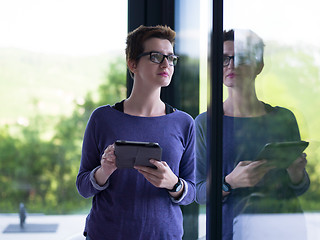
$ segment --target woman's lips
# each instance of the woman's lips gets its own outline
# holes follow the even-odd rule
[[[232,78],[236,77],[235,76],[235,74],[233,73],[231,73],[227,75],[227,77]]]
[[[164,72],[157,74],[164,77],[168,77],[168,73]]]

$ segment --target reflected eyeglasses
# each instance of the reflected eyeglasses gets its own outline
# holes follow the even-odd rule
[[[165,58],[167,58],[169,66],[175,66],[177,63],[179,57],[175,55],[165,55],[161,53],[157,52],[146,52],[141,54],[137,57],[137,61],[140,57],[144,56],[149,55],[151,61],[155,63],[160,64],[164,61]]]
[[[236,56],[230,56],[224,55],[223,58],[223,66],[225,67],[229,66],[231,59],[234,61],[234,57]]]

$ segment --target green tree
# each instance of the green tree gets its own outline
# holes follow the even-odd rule
[[[17,212],[18,208],[20,202],[24,202],[29,212],[60,213],[70,213],[86,209],[90,204],[90,200],[83,199],[78,193],[75,186],[75,182],[80,163],[82,139],[86,124],[93,109],[102,104],[111,104],[125,97],[126,67],[123,59],[118,59],[111,64],[104,83],[98,87],[98,100],[94,100],[90,91],[86,96],[83,104],[75,104],[73,113],[69,117],[61,116],[54,127],[47,125],[53,123],[45,117],[38,114],[31,120],[29,126],[5,126],[0,128],[0,181],[2,186],[0,208],[0,212]],[[48,139],[44,136],[48,131],[52,137]],[[15,133],[10,132],[14,127]]]

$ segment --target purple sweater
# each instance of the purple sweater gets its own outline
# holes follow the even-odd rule
[[[84,136],[81,162],[76,184],[79,192],[85,198],[93,197],[91,210],[86,220],[85,233],[89,235],[91,240],[113,239],[129,239],[134,240],[157,239],[173,240],[182,239],[183,231],[183,218],[179,205],[187,205],[193,202],[195,197],[194,122],[191,116],[179,110],[163,116],[155,117],[139,117],[126,114],[114,109],[110,105],[97,108],[92,114],[88,122]],[[167,162],[171,169],[176,175],[184,180],[185,188],[182,198],[174,201],[166,189],[156,188],[150,183],[136,169],[117,169],[110,177],[105,185],[101,187],[96,184],[93,176],[95,171],[100,165],[100,160],[105,148],[117,140],[123,140],[153,142],[158,142],[162,149],[162,160]]]
[[[300,135],[297,123],[294,115],[290,110],[280,107],[275,107],[265,104],[267,114],[259,117],[244,118],[223,116],[223,148],[222,171],[223,176],[228,175],[235,167],[239,161],[254,159],[264,145],[269,142],[294,141],[300,140]],[[250,188],[239,188],[234,190],[223,200],[222,207],[222,240],[233,240],[233,222],[235,217],[242,213],[250,214],[257,213],[269,213],[302,212],[297,197],[307,191],[311,182],[306,171],[303,181],[298,185],[291,185],[286,169],[273,169],[264,177],[258,186]],[[207,112],[201,114],[195,119],[196,135],[196,157],[197,161],[196,166],[196,201],[200,204],[206,204],[206,198],[207,158],[206,154],[207,124]],[[264,197],[260,199],[252,197],[256,193],[263,193]],[[299,225],[304,229],[303,222]],[[240,229],[245,232],[246,228]]]

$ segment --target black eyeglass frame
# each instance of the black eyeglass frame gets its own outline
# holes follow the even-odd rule
[[[235,60],[235,56],[231,56],[225,55],[223,57],[223,66],[225,67],[229,66],[231,59],[234,61]],[[227,63],[226,61],[227,59]]]
[[[167,55],[163,54],[159,52],[154,51],[150,51],[150,52],[141,53],[136,59],[137,60],[143,56],[145,56],[149,55],[149,57],[150,61],[158,64],[164,63],[163,62],[166,57],[168,61],[168,63],[171,67],[172,66],[176,66],[177,62],[178,62],[179,56],[173,54]],[[160,62],[154,61],[152,59],[152,54],[159,54],[163,56],[161,61]],[[175,62],[173,59],[172,64],[171,64],[168,57],[173,57],[171,56],[176,57],[176,58]]]

